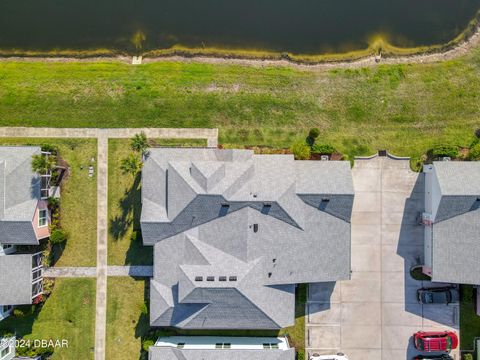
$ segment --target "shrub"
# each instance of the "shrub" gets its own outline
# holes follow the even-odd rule
[[[313,139],[317,139],[320,134],[320,130],[317,128],[313,128],[311,129],[310,129],[308,137],[312,138]]]
[[[304,160],[309,159],[311,154],[311,150],[309,146],[305,143],[302,141],[296,141],[290,148],[291,151],[294,155],[295,159],[300,160]]]
[[[49,240],[51,244],[59,244],[64,243],[67,239],[67,235],[64,230],[58,229],[54,229],[51,234],[50,236],[50,240]]]
[[[140,310],[143,315],[147,315],[148,313],[148,307],[146,303],[144,303],[140,306]]]
[[[17,318],[20,318],[25,316],[25,315],[22,309],[16,308],[13,311],[13,316]]]
[[[476,129],[474,133],[477,138],[480,138],[480,128]]]
[[[479,143],[475,145],[470,149],[469,154],[468,156],[470,160],[480,160],[480,143]]]
[[[131,149],[139,153],[144,154],[148,148],[148,142],[146,134],[142,131],[141,133],[135,134],[131,140]]]
[[[431,149],[431,154],[433,158],[448,157],[454,158],[458,157],[459,154],[458,149],[456,146],[446,145],[438,145]]]
[[[149,348],[149,347],[153,346],[155,342],[153,340],[147,339],[148,340],[144,340],[142,346],[143,350],[148,352]]]
[[[335,148],[333,146],[326,144],[314,144],[312,148],[312,153],[319,154],[323,154],[330,155],[334,153],[335,152]]]
[[[51,144],[46,144],[48,143],[41,145],[41,150],[45,152],[48,152],[55,155],[56,153],[57,155],[57,147]]]
[[[474,360],[473,355],[470,353],[465,353],[464,355],[463,353],[462,359],[465,360]]]
[[[42,303],[44,300],[44,298],[41,294],[37,296],[33,299],[32,303],[35,305]]]
[[[142,167],[142,163],[139,158],[137,158],[134,154],[130,154],[129,156],[121,160],[120,168],[123,174],[130,174],[134,176],[140,171]]]

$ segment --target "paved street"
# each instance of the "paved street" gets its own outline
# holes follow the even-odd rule
[[[385,157],[375,157],[371,159],[356,159],[353,171],[354,188],[356,192],[352,218],[352,280],[326,284],[311,284],[309,292],[307,330],[307,348],[309,353],[316,352],[324,354],[343,352],[352,360],[409,360],[416,354],[411,337],[417,330],[441,330],[453,328],[458,332],[459,311],[457,306],[418,305],[415,297],[417,289],[423,286],[432,286],[432,283],[413,280],[409,274],[410,267],[421,262],[423,257],[423,227],[417,224],[417,216],[423,209],[423,176],[411,171],[408,160],[396,160]],[[451,354],[458,360],[458,351]]]

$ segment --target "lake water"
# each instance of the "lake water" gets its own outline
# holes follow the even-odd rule
[[[480,8],[480,0],[235,0],[0,0],[0,48],[32,50],[107,48],[135,52],[131,38],[140,31],[144,35],[143,50],[166,48],[176,44],[192,47],[214,47],[268,50],[301,54],[316,54],[347,51],[366,48],[370,39],[378,34],[387,38],[391,44],[403,47],[438,44],[447,42],[463,31]]]

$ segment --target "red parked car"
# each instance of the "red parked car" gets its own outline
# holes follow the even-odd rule
[[[456,334],[451,331],[437,332],[426,332],[420,331],[414,334],[414,339],[415,349],[426,352],[449,352],[453,349],[456,349],[458,345],[458,338]]]

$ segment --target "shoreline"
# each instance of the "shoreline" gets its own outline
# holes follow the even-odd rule
[[[280,58],[238,56],[234,55],[218,55],[195,53],[195,49],[189,54],[187,49],[178,54],[173,50],[174,54],[169,54],[167,48],[165,55],[148,57],[148,51],[142,62],[144,64],[160,62],[177,62],[234,65],[260,67],[279,66],[306,69],[355,68],[386,64],[426,64],[455,59],[469,53],[472,48],[480,47],[480,24],[478,21],[470,36],[466,37],[464,33],[469,31],[468,27],[459,37],[463,40],[455,39],[446,44],[438,46],[440,50],[430,50],[436,46],[432,46],[429,51],[409,54],[409,49],[398,49],[405,51],[406,55],[385,54],[379,59],[378,55],[371,54],[366,56],[354,57],[350,60],[341,58],[342,54],[338,54],[340,60],[329,60],[314,63],[282,57],[281,53],[276,55]],[[98,55],[86,56],[68,56],[69,52],[65,51],[66,56],[62,56],[62,51],[50,56],[46,55],[32,56],[16,56],[0,55],[0,62],[36,62],[55,63],[82,62],[86,63],[95,62],[118,62],[131,64],[133,56],[117,55],[113,52]],[[366,53],[375,49],[360,50],[358,54]]]

